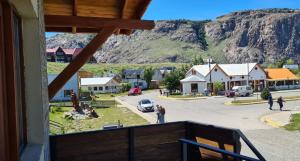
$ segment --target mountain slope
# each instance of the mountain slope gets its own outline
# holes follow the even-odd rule
[[[113,36],[94,54],[99,63],[149,63],[172,62],[190,62],[195,56],[200,55],[203,57],[211,57],[216,61],[221,63],[232,62],[258,61],[271,62],[284,58],[300,58],[300,10],[278,9],[271,9],[267,10],[262,10],[235,12],[220,17],[213,21],[192,21],[186,20],[164,21],[157,21],[154,29],[150,31],[136,31],[130,36]],[[83,47],[92,39],[93,35],[81,34],[74,35],[70,34],[60,34],[47,39],[47,47],[50,48],[61,46],[66,48]]]

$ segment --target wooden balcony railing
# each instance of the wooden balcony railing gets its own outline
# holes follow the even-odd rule
[[[188,161],[215,160],[239,160],[231,155],[222,153],[224,151],[238,155],[240,155],[241,146],[240,139],[242,138],[250,148],[257,156],[261,156],[260,160],[264,160],[263,158],[250,142],[245,137],[239,130],[218,127],[190,122],[175,122],[171,123],[128,127],[118,129],[93,131],[80,133],[75,133],[62,135],[50,136],[50,144],[51,160],[54,161],[179,161],[183,160],[181,143],[183,139],[218,149],[222,150],[221,152],[205,148],[200,148],[196,146],[190,146],[184,155],[188,155]]]

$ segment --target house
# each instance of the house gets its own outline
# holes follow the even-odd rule
[[[283,65],[283,68],[292,69],[296,70],[299,69],[299,65],[297,64],[287,64]]]
[[[52,101],[70,101],[71,99],[71,93],[74,92],[78,97],[79,95],[79,90],[78,75],[76,72],[68,81],[56,94],[51,100]],[[59,74],[48,74],[48,84],[50,84],[58,75]]]
[[[81,133],[65,134],[53,136],[49,134],[49,102],[56,94],[89,59],[106,40],[113,34],[122,34],[129,35],[137,29],[149,30],[154,28],[154,22],[140,20],[151,1],[150,0],[126,1],[97,1],[91,0],[77,1],[61,1],[53,0],[0,0],[0,7],[0,138],[0,161],[60,161],[75,160],[79,161],[116,160],[153,160],[157,161],[172,160],[179,160],[188,153],[190,157],[197,159],[204,155],[208,156],[210,160],[217,160],[213,155],[209,155],[203,150],[192,150],[186,147],[192,143],[197,143],[197,140],[204,140],[220,146],[211,148],[214,145],[208,146],[213,150],[220,149],[222,154],[228,150],[236,157],[243,157],[240,153],[241,145],[240,140],[244,140],[251,148],[260,160],[265,160],[240,131],[235,129],[229,129],[185,121],[165,124],[128,127],[110,130],[98,130]],[[95,36],[86,46],[48,86],[47,79],[47,59],[45,51],[45,32],[95,33]],[[220,160],[229,160],[221,156]],[[182,149],[180,144],[184,145]]]
[[[264,87],[265,83],[266,75],[264,71],[258,64],[254,63],[250,63],[246,64],[213,64],[197,65],[192,67],[186,74],[186,79],[181,80],[182,88],[182,93],[185,95],[193,93],[203,93],[204,91],[213,87],[214,82],[221,82],[224,86],[224,90],[228,90],[235,86],[248,85],[252,86],[255,90],[260,90]]]
[[[112,77],[99,77],[95,78],[81,78],[80,85],[81,90],[87,90],[94,93],[117,93],[121,91],[121,87],[120,82],[119,82]]]
[[[132,87],[139,87],[143,89],[146,89],[147,88],[147,84],[145,80],[144,79],[144,70],[142,69],[127,69],[122,71],[122,82],[126,83],[130,83]]]
[[[299,79],[299,78],[288,69],[284,68],[267,68],[269,69],[265,69],[265,71],[267,75],[267,79],[266,79],[268,87],[271,89],[276,90],[287,89],[291,89],[300,88]]]
[[[163,68],[155,69],[154,71],[154,75],[153,73],[152,80],[154,80],[160,82],[162,82],[166,76],[176,69],[175,67],[161,67]]]
[[[55,47],[57,48],[52,48],[46,49],[47,59],[48,62],[71,62],[82,50],[82,48],[67,48]],[[94,56],[93,56],[89,59],[88,63],[96,63],[96,60]]]

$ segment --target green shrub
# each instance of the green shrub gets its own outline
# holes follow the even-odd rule
[[[121,83],[122,90],[123,92],[128,91],[130,90],[131,86],[131,84],[129,83]]]
[[[262,92],[261,93],[261,97],[263,100],[267,100],[270,95],[270,92],[268,88],[264,88]]]

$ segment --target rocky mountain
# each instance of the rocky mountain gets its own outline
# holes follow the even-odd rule
[[[207,57],[211,57],[216,61],[220,63],[231,62],[259,61],[260,62],[273,62],[279,59],[288,58],[300,59],[300,10],[280,9],[269,9],[267,10],[254,10],[235,12],[219,17],[213,21],[193,21],[185,20],[163,21],[157,21],[154,29],[150,31],[144,31],[138,30],[129,36],[113,36],[94,54],[98,62],[117,63],[141,63],[174,62],[189,62],[197,56]],[[85,34],[59,34],[47,39],[47,48],[53,48],[59,46],[67,48],[84,47],[93,37],[93,35]]]

